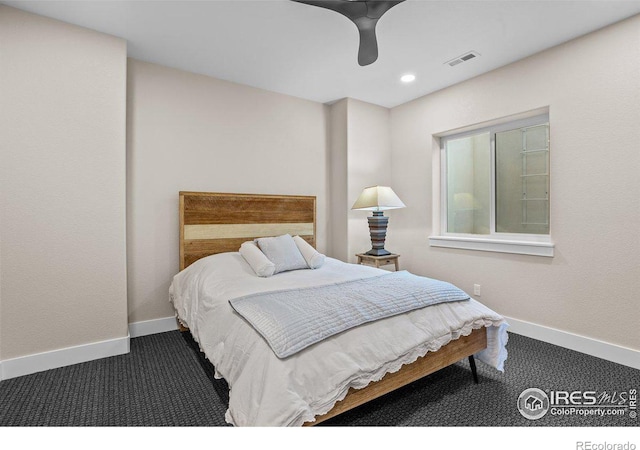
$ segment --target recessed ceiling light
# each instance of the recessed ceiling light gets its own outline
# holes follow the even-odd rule
[[[416,77],[412,74],[406,74],[401,77],[401,81],[405,83],[409,83],[414,81]]]

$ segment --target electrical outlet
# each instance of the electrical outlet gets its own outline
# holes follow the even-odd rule
[[[477,284],[474,284],[474,287],[473,292],[475,296],[481,296],[481,285]]]

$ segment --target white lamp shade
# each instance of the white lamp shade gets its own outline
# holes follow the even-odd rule
[[[382,211],[392,209],[404,208],[406,206],[389,186],[374,186],[365,188],[354,204],[351,209],[359,210]]]

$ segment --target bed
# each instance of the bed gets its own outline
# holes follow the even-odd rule
[[[475,355],[481,361],[501,371],[506,358],[507,324],[501,316],[473,299],[434,305],[366,323],[331,336],[284,358],[278,357],[268,343],[230,304],[229,300],[262,292],[298,289],[386,276],[387,272],[373,267],[346,263],[327,257],[324,265],[319,269],[284,272],[268,278],[259,278],[238,251],[242,243],[264,237],[287,234],[300,237],[314,247],[316,243],[316,198],[311,196],[264,195],[193,192],[179,192],[180,227],[180,272],[174,277],[170,290],[170,298],[182,331],[189,331],[215,369],[215,376],[226,380],[230,387],[229,404],[225,417],[230,424],[241,426],[296,426],[317,424],[463,359]]]

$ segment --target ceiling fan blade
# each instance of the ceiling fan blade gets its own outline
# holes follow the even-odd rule
[[[378,57],[378,47],[375,29],[378,19],[374,19],[372,20],[367,18],[366,20],[360,19],[356,24],[358,28],[360,39],[358,55],[358,64],[361,66],[366,66],[376,61]]]
[[[368,65],[376,61],[378,57],[378,47],[375,29],[378,21],[382,16],[386,12],[394,6],[406,0],[395,0],[391,1],[381,0],[292,0],[292,1],[332,10],[341,14],[351,20],[356,26],[359,32],[360,42],[358,56],[358,61],[359,65],[364,66]]]

